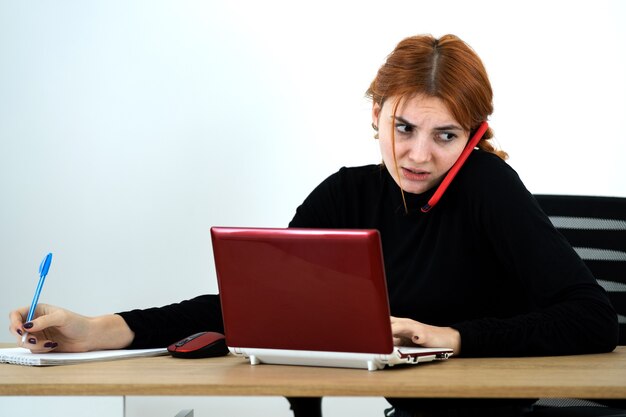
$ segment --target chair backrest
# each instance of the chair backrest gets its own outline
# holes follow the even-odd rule
[[[563,234],[590,269],[600,284],[606,291],[618,315],[620,335],[619,340],[619,345],[626,345],[626,198],[559,195],[535,195],[537,201],[557,229]]]

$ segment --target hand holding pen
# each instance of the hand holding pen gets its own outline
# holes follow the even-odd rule
[[[30,307],[26,306],[11,311],[9,315],[10,325],[9,330],[21,339],[21,345],[35,353],[44,353],[52,350],[64,352],[83,352],[91,350],[114,349],[121,349],[129,345],[134,337],[134,333],[119,314],[109,314],[93,317],[84,316],[66,309],[47,304],[38,304],[43,285],[49,270],[53,253],[49,253],[39,265],[39,281]]]
[[[40,277],[27,317],[27,323],[33,319],[38,302],[41,291],[47,275],[49,270],[52,259],[52,253],[48,253],[41,263],[39,267],[39,273]],[[24,343],[28,334],[26,331],[22,336],[22,343]]]

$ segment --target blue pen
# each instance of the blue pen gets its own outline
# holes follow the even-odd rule
[[[40,278],[29,310],[26,321],[30,322],[33,318],[38,301],[44,282],[49,270],[52,259],[52,253],[48,253],[41,263],[39,267],[39,272]],[[27,332],[25,332],[22,337],[22,343],[26,341]]]

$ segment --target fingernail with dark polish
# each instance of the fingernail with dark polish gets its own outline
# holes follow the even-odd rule
[[[20,336],[24,334],[23,333],[21,329],[17,329],[17,332]]]
[[[28,341],[31,344],[35,344],[37,343],[35,338],[29,338]]]
[[[33,323],[32,322],[28,322],[23,325],[23,326],[25,329],[29,329],[33,327]]]
[[[54,348],[58,346],[58,343],[54,342],[46,342],[44,345],[45,348]]]

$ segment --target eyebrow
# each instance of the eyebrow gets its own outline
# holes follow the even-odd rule
[[[458,130],[463,131],[463,129],[459,126],[454,124],[450,124],[448,125],[438,126],[433,130],[439,131]],[[395,119],[396,121],[406,125],[412,128],[418,127],[414,124],[399,116],[396,116]]]

